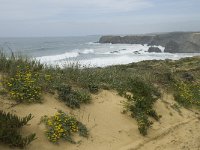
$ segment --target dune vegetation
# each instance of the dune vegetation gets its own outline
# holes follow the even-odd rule
[[[159,60],[143,61],[138,63],[134,63],[126,65],[120,65],[101,68],[83,68],[78,64],[71,64],[61,68],[54,66],[50,66],[43,64],[35,60],[20,56],[8,56],[1,52],[0,55],[0,95],[8,99],[16,101],[16,105],[19,105],[23,103],[30,105],[37,103],[43,103],[43,94],[48,93],[57,96],[58,99],[72,109],[76,109],[81,108],[82,105],[91,103],[92,99],[90,94],[97,94],[101,89],[117,91],[119,95],[127,99],[123,104],[125,114],[130,116],[137,121],[139,132],[144,136],[148,134],[148,130],[153,123],[150,118],[153,118],[157,122],[162,116],[158,114],[154,108],[154,103],[162,96],[160,92],[165,91],[173,94],[175,99],[181,107],[199,109],[200,103],[200,57],[184,58],[176,61],[168,60]],[[82,124],[76,117],[65,113],[61,110],[54,116],[43,116],[40,121],[46,125],[46,135],[50,142],[58,143],[60,138],[70,142],[76,143],[71,136],[77,132],[80,136],[87,137],[90,135],[87,125]],[[8,113],[4,110],[0,110],[0,142],[13,146],[23,148],[38,137],[34,133],[24,138],[18,129],[27,124],[28,121],[32,119],[33,116],[31,114],[24,118],[20,118],[13,114]]]

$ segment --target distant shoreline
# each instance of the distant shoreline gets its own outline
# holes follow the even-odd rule
[[[147,44],[152,46],[155,45],[160,45],[164,47],[165,47],[165,52],[176,53],[200,53],[200,32],[169,32],[171,33],[152,34],[137,35],[117,36],[103,36],[99,39],[99,43],[103,43],[122,44]]]

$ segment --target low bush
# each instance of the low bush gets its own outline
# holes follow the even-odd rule
[[[3,87],[3,83],[0,78],[0,95],[7,95],[7,90]]]
[[[85,103],[86,104],[91,102],[91,98],[90,93],[85,90],[81,89],[77,90],[72,91],[72,93],[74,96],[75,97],[81,102],[79,103]]]
[[[49,117],[45,116],[42,118],[42,123],[43,121],[46,125],[47,130],[46,132],[47,138],[48,138],[50,142],[57,143],[58,143],[60,139],[62,139],[68,141],[72,143],[77,143],[73,140],[72,135],[73,137],[73,133],[79,133],[79,135],[84,137],[88,137],[88,131],[85,125],[78,121],[77,120],[74,116],[68,115],[61,111],[59,111],[53,116]]]
[[[19,102],[29,102],[27,103],[36,102],[40,102],[41,100],[41,96],[42,90],[41,85],[39,81],[40,77],[38,73],[31,70],[30,66],[26,65],[27,66],[17,66],[16,72],[11,75],[7,75],[4,79],[4,86],[8,91],[9,96],[13,99],[17,100]]]
[[[132,93],[130,94],[132,95],[127,95],[126,93],[122,94],[129,100],[125,103],[125,108],[129,111],[131,112],[131,116],[137,120],[138,124],[138,128],[140,132],[142,135],[146,135],[148,129],[152,123],[148,120],[148,116],[152,117],[156,120],[159,120],[160,117],[153,108],[153,105],[160,96],[160,94],[150,83],[146,83],[146,82],[138,78],[134,78],[129,80],[129,86],[128,84],[129,90],[128,92]]]
[[[31,114],[23,118],[19,118],[18,116],[8,113],[6,113],[2,111],[0,111],[0,142],[2,142],[9,145],[9,146],[23,148],[29,144],[34,140],[36,135],[34,134],[30,134],[29,136],[23,137],[20,133],[20,129],[30,121],[33,117]]]
[[[195,105],[200,106],[200,83],[198,82],[194,82],[180,81],[176,81],[174,85],[174,96],[176,101],[180,104],[185,107],[189,107],[193,105]]]
[[[93,93],[97,93],[99,90],[99,86],[96,84],[92,83],[91,82],[88,86],[90,92]]]
[[[60,101],[61,100],[65,102],[65,104],[71,108],[80,108],[80,104],[83,103],[89,103],[91,99],[91,97],[89,93],[87,91],[83,90],[72,90],[71,86],[64,84],[62,84],[58,87],[57,88]]]

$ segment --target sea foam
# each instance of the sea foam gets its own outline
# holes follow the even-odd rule
[[[171,59],[176,60],[185,57],[189,57],[197,55],[198,54],[186,54],[182,53],[176,54],[168,53],[164,53],[164,47],[160,46],[152,46],[154,47],[158,47],[161,51],[161,53],[154,53],[156,52],[150,53],[148,51],[149,47],[152,47],[145,44],[146,45],[134,44],[98,44],[100,45],[96,46],[86,49],[88,48],[82,49],[75,49],[70,51],[72,52],[67,52],[63,54],[48,56],[37,57],[36,59],[42,61],[40,62],[52,65],[58,65],[61,67],[66,64],[71,63],[78,63],[82,66],[97,67],[102,67],[121,64],[126,64],[134,62],[137,62],[145,60],[158,60]]]
[[[51,63],[65,59],[70,58],[74,58],[79,56],[79,53],[77,52],[65,52],[67,53],[57,55],[45,56],[40,57],[36,57],[36,60],[38,60],[42,63]]]

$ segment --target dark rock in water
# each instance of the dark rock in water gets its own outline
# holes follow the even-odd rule
[[[165,48],[164,52],[175,53],[179,52],[179,44],[173,41],[169,41],[165,46]]]
[[[134,51],[136,52],[132,52],[135,54],[141,54],[137,51]]]
[[[154,52],[158,53],[162,52],[160,48],[156,47],[150,47],[148,50],[148,52]]]
[[[113,52],[109,52],[112,53],[119,53],[119,51],[111,51]]]

